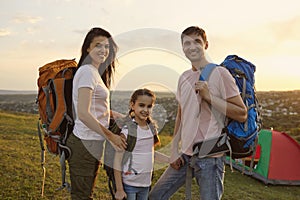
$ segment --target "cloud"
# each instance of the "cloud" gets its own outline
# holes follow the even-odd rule
[[[38,22],[43,20],[43,18],[38,16],[37,17],[25,15],[17,15],[19,16],[15,16],[13,19],[14,22],[17,23],[27,23],[34,24]]]
[[[282,21],[275,23],[270,24],[269,27],[272,31],[273,30],[274,37],[280,41],[289,40],[299,40],[300,38],[299,32],[300,30],[300,15],[284,21]]]
[[[36,26],[32,27],[28,27],[25,29],[27,33],[32,35],[40,31],[42,29],[40,27]]]
[[[2,37],[10,35],[12,33],[8,30],[4,29],[0,29],[0,37]]]
[[[77,34],[83,35],[87,34],[89,30],[87,29],[76,29],[71,32],[73,32]]]

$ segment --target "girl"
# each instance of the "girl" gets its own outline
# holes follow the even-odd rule
[[[154,159],[154,145],[158,144],[159,140],[157,135],[157,131],[152,132],[150,126],[154,125],[151,119],[151,114],[156,98],[153,92],[147,89],[138,89],[132,95],[130,101],[130,108],[129,115],[133,122],[137,124],[137,133],[136,142],[130,159],[128,159],[122,166],[122,160],[124,152],[118,151],[116,153],[114,163],[114,170],[117,192],[116,190],[115,198],[119,200],[126,198],[129,200],[147,200],[151,181]],[[155,159],[165,162],[169,161],[168,157],[155,151]],[[124,126],[121,132],[121,137],[128,138],[128,127]]]
[[[75,114],[75,123],[73,131],[67,141],[67,146],[71,149],[72,155],[68,161],[69,165],[71,181],[71,194],[72,200],[81,199],[92,199],[92,195],[96,177],[99,166],[103,148],[102,147],[104,139],[107,139],[113,143],[117,149],[126,149],[126,143],[125,139],[110,132],[108,128],[110,114],[109,105],[109,90],[112,74],[115,69],[114,63],[116,54],[117,47],[110,34],[106,31],[100,28],[94,28],[89,31],[84,40],[81,51],[81,56],[78,64],[78,68],[73,79],[73,102]],[[103,76],[98,75],[100,70]]]

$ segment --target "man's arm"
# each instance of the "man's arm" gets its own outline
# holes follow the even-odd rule
[[[245,122],[247,119],[247,109],[242,100],[241,96],[239,95],[226,99],[226,101],[218,97],[211,95],[208,89],[207,82],[205,81],[199,81],[195,84],[195,88],[199,95],[201,95],[202,99],[204,100],[214,107],[215,109],[224,114],[228,117],[237,121],[241,122]]]
[[[176,120],[175,119],[175,124],[173,136],[171,147],[171,151],[170,164],[171,167],[178,170],[182,166],[183,162],[181,155],[180,156],[178,150],[180,139],[181,141],[181,133],[179,133],[180,126],[181,122],[181,108],[179,104],[178,106]]]
[[[206,101],[210,104],[216,109],[220,111],[225,110],[225,113],[223,112],[228,117],[237,121],[241,122],[245,122],[247,119],[247,109],[242,100],[240,95],[237,95],[237,96],[226,99],[226,101],[214,96],[210,96]]]

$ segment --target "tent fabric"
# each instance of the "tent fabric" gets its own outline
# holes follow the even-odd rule
[[[269,162],[271,150],[272,138],[272,134],[271,132],[266,130],[263,130],[259,132],[258,141],[259,146],[260,144],[261,149],[259,161],[254,171],[264,177],[268,177]]]
[[[272,180],[280,180],[293,181],[300,180],[300,145],[288,135],[284,133],[273,131],[272,134],[272,145],[270,158],[270,162],[268,178]]]
[[[272,184],[295,185],[300,185],[300,144],[295,140],[285,133],[272,130],[260,130],[258,138],[258,145],[260,146],[260,156],[257,164],[253,170],[246,166],[242,166],[240,162],[233,162],[233,167],[244,173],[264,182],[266,184]],[[256,158],[258,157],[259,153],[256,151]]]

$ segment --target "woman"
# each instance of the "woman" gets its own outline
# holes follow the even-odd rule
[[[75,125],[72,133],[67,141],[67,146],[72,150],[72,155],[68,161],[69,165],[71,181],[71,196],[73,200],[78,199],[92,199],[93,190],[102,153],[104,140],[107,139],[118,149],[126,149],[126,140],[114,134],[107,129],[109,124],[110,113],[109,106],[109,89],[115,67],[114,63],[116,55],[117,46],[108,32],[100,28],[94,28],[89,31],[84,40],[81,51],[81,57],[78,64],[78,68],[73,79],[73,102],[75,114]],[[101,77],[99,73],[101,71]]]

